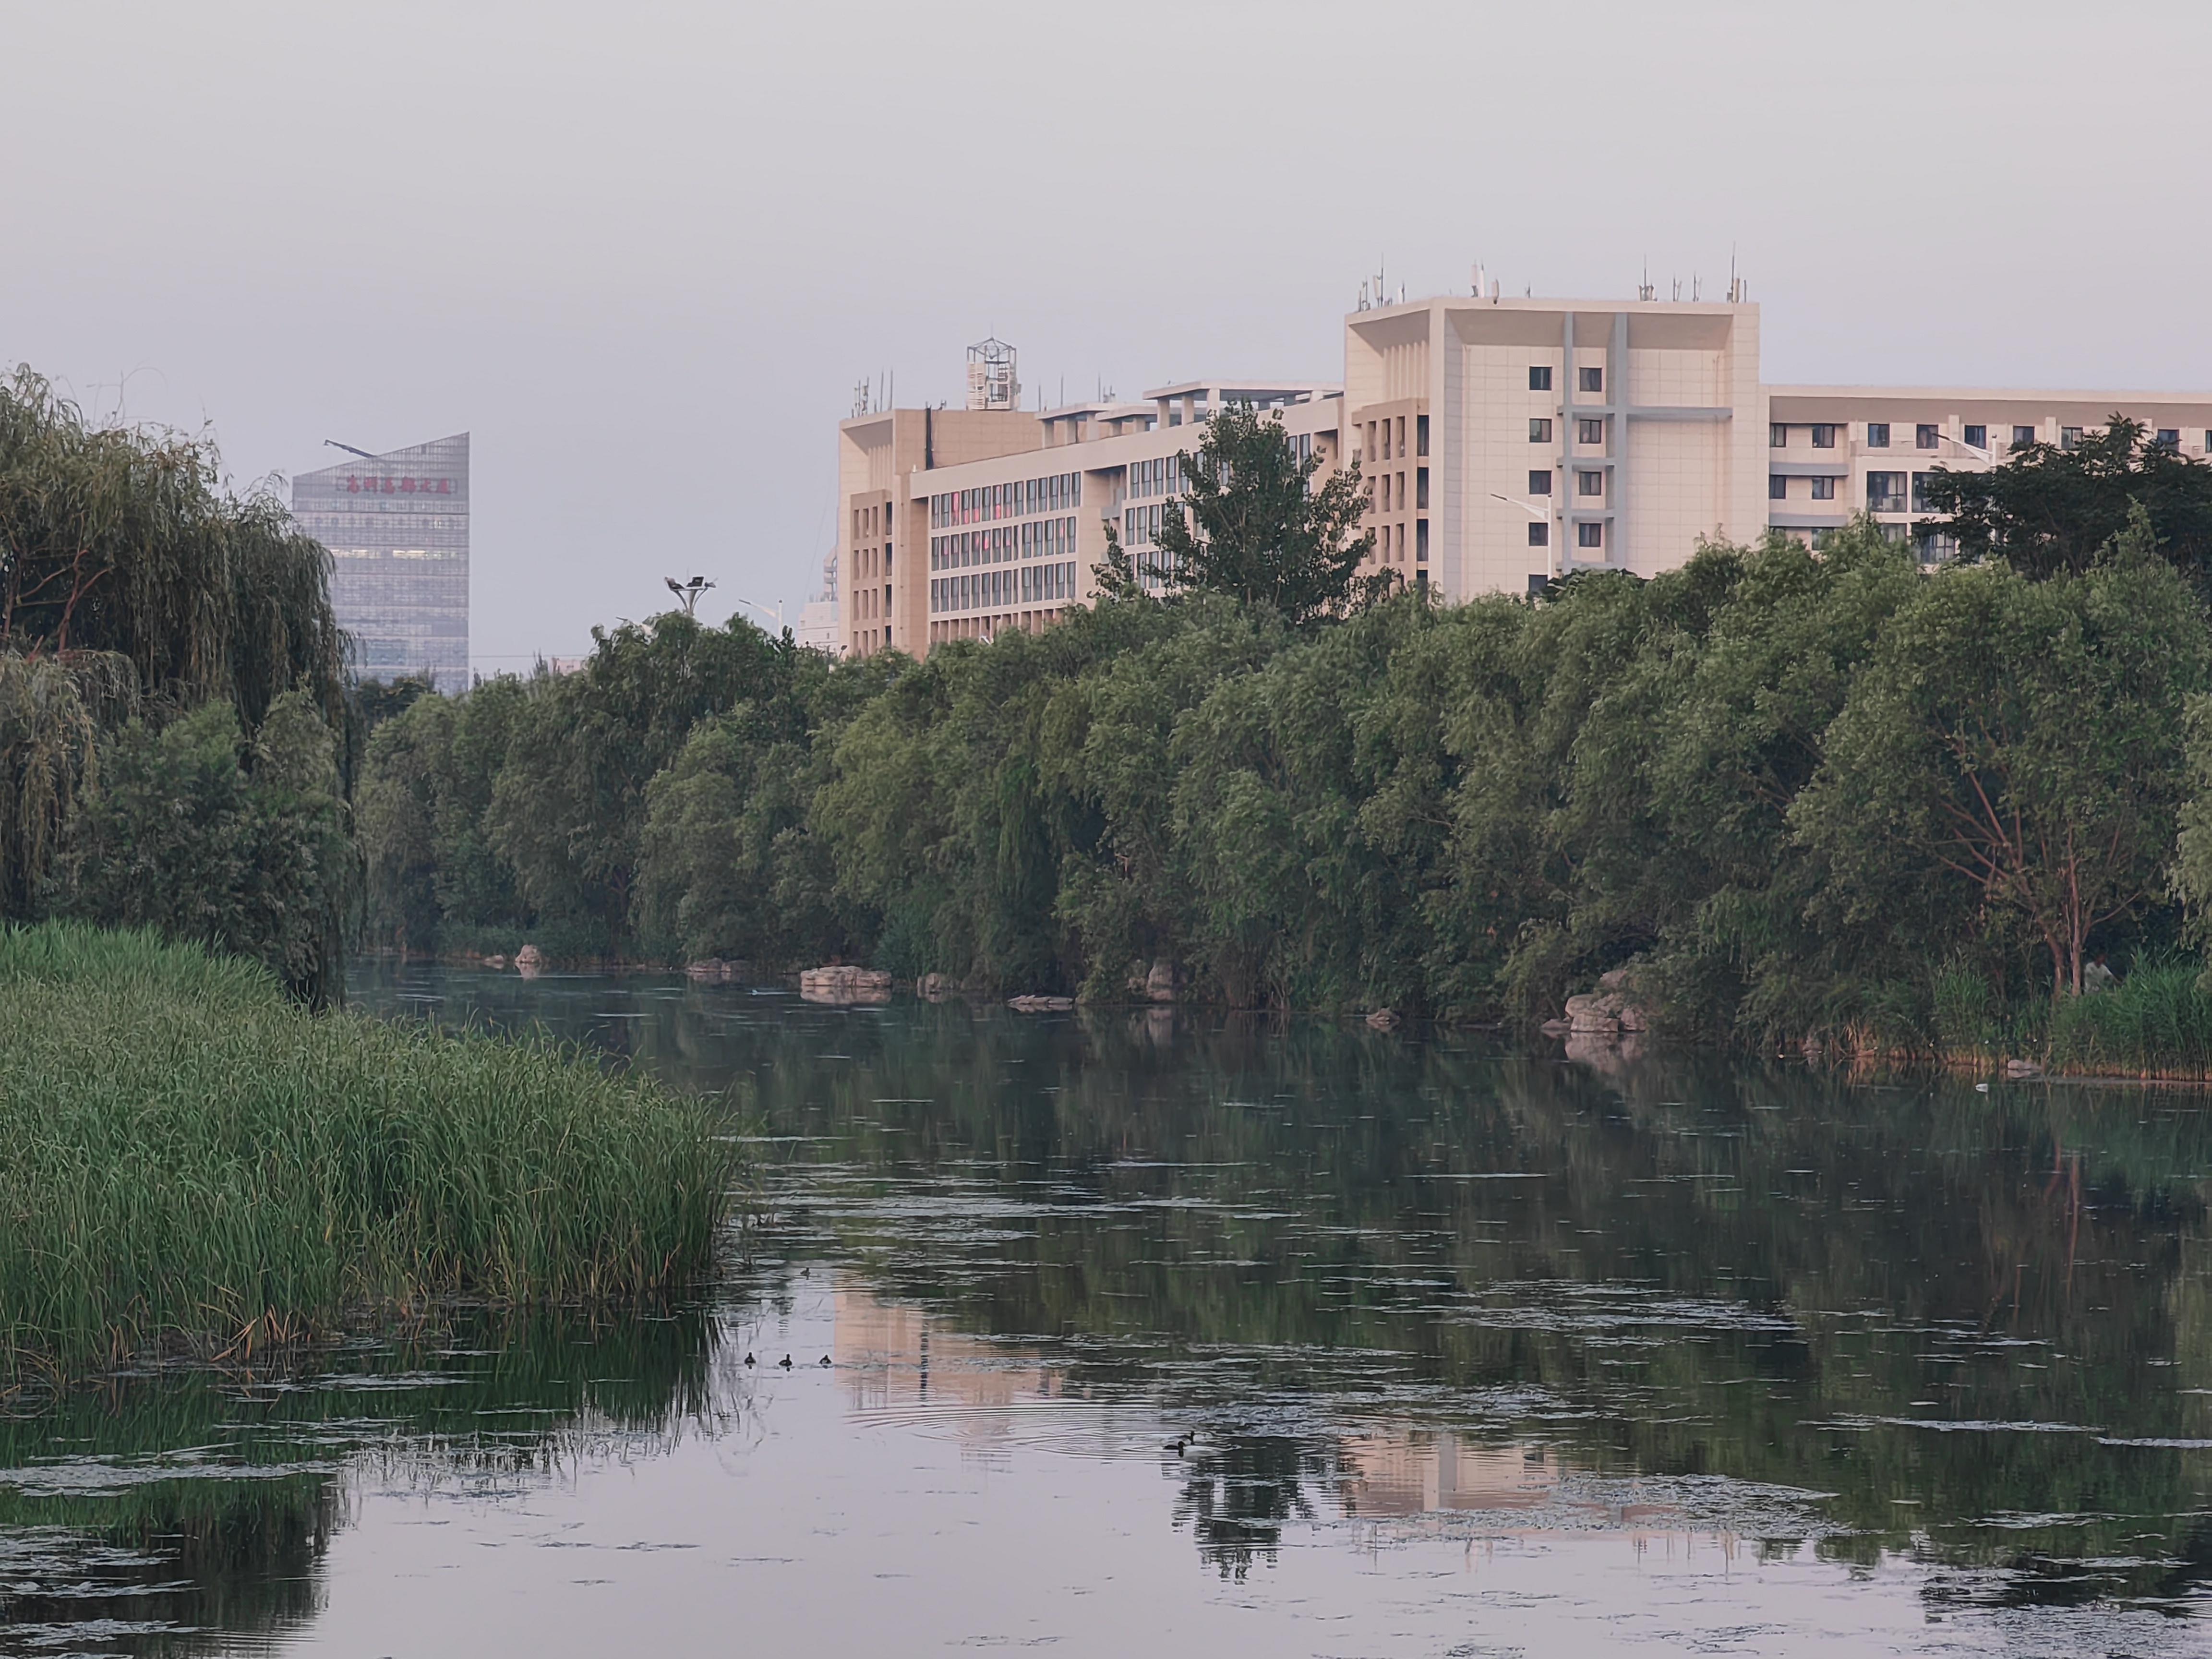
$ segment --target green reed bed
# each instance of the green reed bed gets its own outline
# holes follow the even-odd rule
[[[2051,1066],[2069,1072],[2193,1078],[2212,1077],[2212,998],[2204,994],[2198,966],[2186,963],[2151,963],[2138,966],[2113,987],[2057,1003],[2051,1016],[2048,1056]]]
[[[604,1070],[582,1054],[553,1046],[302,1010],[259,967],[137,934],[52,925],[0,933],[0,1368],[71,1367],[166,1345],[237,1349],[441,1297],[503,1304],[624,1300],[666,1293],[708,1263],[730,1192],[736,1157],[705,1103]]]

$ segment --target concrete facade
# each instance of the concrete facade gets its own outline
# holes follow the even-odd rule
[[[1728,301],[1516,300],[1470,294],[1359,310],[1344,319],[1344,382],[1217,380],[1175,383],[1130,401],[1104,400],[1036,411],[896,410],[840,422],[839,640],[853,653],[893,647],[920,655],[943,641],[1044,625],[1090,597],[1112,524],[1149,586],[1172,583],[1147,554],[1163,513],[1180,491],[1176,455],[1194,449],[1206,419],[1233,401],[1273,412],[1292,444],[1331,468],[1356,460],[1367,483],[1376,545],[1370,562],[1455,600],[1531,588],[1577,569],[1614,568],[1648,577],[1686,562],[1702,538],[1750,543],[1771,528],[1808,537],[1869,510],[1891,534],[1942,557],[1921,491],[1935,469],[1983,471],[2028,441],[2062,445],[2124,414],[2192,458],[2212,454],[2212,393],[1768,386],[1761,378],[1759,308],[1735,289]]]

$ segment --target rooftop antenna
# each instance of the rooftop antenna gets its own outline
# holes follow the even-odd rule
[[[869,387],[866,380],[863,379],[854,384],[852,415],[854,418],[869,413]]]
[[[1701,290],[1701,276],[1698,274],[1693,272],[1692,287],[1692,300],[1694,303],[1700,299]]]
[[[379,459],[378,456],[353,446],[326,439],[324,442],[325,447],[335,447],[363,459],[371,460]]]
[[[1638,295],[1640,301],[1650,302],[1656,298],[1656,289],[1649,277],[1648,257],[1644,264],[1642,280],[1638,289]]]
[[[1370,308],[1368,283],[1364,278],[1359,288],[1357,310],[1365,312]]]
[[[687,617],[696,617],[696,605],[702,593],[716,585],[713,582],[695,574],[687,582],[680,583],[673,577],[664,578],[667,588],[683,600]]]
[[[1672,300],[1675,302],[1680,302],[1681,284],[1678,276],[1672,279]]]

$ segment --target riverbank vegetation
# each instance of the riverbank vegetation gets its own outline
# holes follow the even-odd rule
[[[338,990],[344,933],[361,889],[344,805],[354,755],[340,633],[330,605],[328,552],[295,529],[282,503],[266,489],[233,494],[211,443],[162,432],[97,424],[27,369],[0,383],[0,918],[63,916],[149,927],[264,961],[301,997],[320,1001]]]
[[[733,1158],[706,1102],[609,1073],[588,1057],[547,1045],[435,1033],[356,1015],[307,1011],[258,964],[148,936],[56,923],[0,934],[0,1369],[71,1368],[166,1346],[239,1355],[356,1320],[450,1298],[501,1306],[620,1301],[665,1295],[707,1265],[730,1187]]]
[[[763,972],[839,957],[990,990],[1133,996],[1165,966],[1187,999],[1535,1023],[1616,967],[1677,1036],[1975,1054],[2057,1042],[2086,1055],[2165,1053],[2136,1014],[2052,1014],[2134,963],[2177,961],[2212,871],[2212,717],[2190,715],[2212,685],[2212,633],[2187,566],[2142,501],[2091,557],[2046,556],[2031,571],[1999,555],[1933,568],[1864,521],[1811,549],[1789,538],[1701,550],[1681,568],[1649,580],[1588,572],[1542,595],[1440,606],[1415,591],[1305,605],[1299,618],[1243,594],[1190,588],[1162,601],[1116,580],[1098,604],[1048,632],[834,664],[738,622],[714,629],[676,614],[605,635],[583,671],[419,699],[373,738],[362,792],[372,923],[380,941],[420,951],[532,936],[584,954],[745,959]],[[2159,453],[2142,461],[2162,512],[2193,511],[2203,467]],[[1996,490],[1977,510],[2000,530],[2010,496]],[[2057,450],[2010,465],[2075,465]]]

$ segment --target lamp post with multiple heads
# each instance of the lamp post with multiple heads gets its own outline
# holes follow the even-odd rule
[[[688,581],[680,583],[673,577],[665,578],[665,586],[683,601],[687,617],[695,617],[696,603],[702,593],[717,585],[702,576],[693,575]]]

